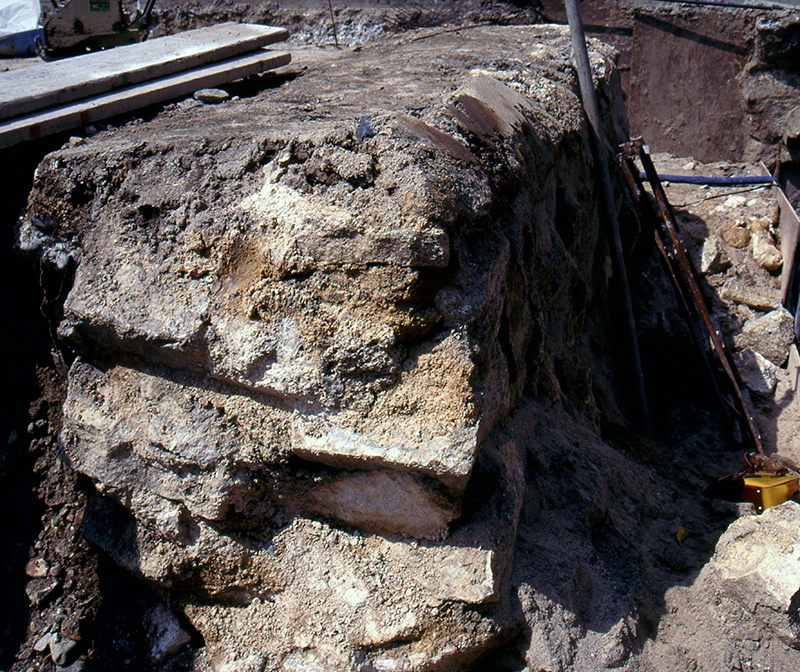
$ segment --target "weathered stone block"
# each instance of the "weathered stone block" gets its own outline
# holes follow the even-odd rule
[[[426,661],[452,646],[452,651],[475,646],[474,638],[491,637],[491,619],[478,618],[470,625],[477,630],[462,638],[457,633],[464,632],[463,627],[452,627],[459,621],[458,610],[439,611],[444,603],[484,604],[497,598],[498,575],[494,570],[496,548],[492,548],[491,536],[484,533],[483,544],[463,546],[445,542],[421,545],[372,537],[353,536],[312,521],[298,520],[272,541],[286,581],[285,588],[268,600],[254,599],[243,607],[216,606],[196,604],[186,605],[187,616],[203,635],[219,670],[264,669],[277,670],[294,669],[293,664],[302,662],[301,670],[325,661],[326,669],[343,670],[352,669],[356,649],[376,650],[376,657],[404,659],[416,651],[418,664]],[[411,641],[411,651],[399,655],[383,652],[390,644]],[[435,618],[443,626],[431,632],[427,626]],[[285,654],[302,650],[303,656]],[[337,630],[330,628],[332,622],[338,623]],[[409,669],[408,662],[398,669]]]
[[[781,307],[763,316],[746,322],[741,331],[734,339],[735,346],[740,349],[750,347],[761,354],[777,366],[783,366],[788,356],[790,347],[794,339],[794,317],[785,309]]]
[[[723,593],[740,604],[746,611],[755,615],[769,631],[794,648],[800,648],[800,544],[796,535],[800,522],[800,504],[791,501],[770,508],[758,516],[748,516],[735,521],[720,539],[709,569],[712,579]]]
[[[748,348],[739,352],[734,353],[733,357],[743,381],[751,390],[763,396],[771,395],[775,389],[779,368],[757,352]]]
[[[780,250],[777,248],[768,235],[761,233],[753,234],[752,241],[752,253],[754,258],[759,265],[766,270],[772,273],[776,273],[782,268],[783,262],[783,257]]]
[[[768,311],[774,310],[780,304],[780,294],[778,290],[771,291],[751,286],[746,284],[737,278],[731,278],[726,280],[720,291],[720,296],[724,299],[749,306],[757,310]]]
[[[720,239],[716,235],[711,235],[703,241],[701,253],[700,268],[702,274],[712,274],[721,272],[731,265],[730,259],[721,243]]]
[[[201,387],[185,376],[170,381],[163,370],[147,373],[116,366],[105,371],[79,360],[72,367],[64,414],[63,445],[74,467],[96,480],[99,488],[130,508],[138,519],[171,540],[187,539],[196,520],[252,524],[279,506],[314,512],[366,530],[431,538],[441,537],[459,512],[457,499],[435,478],[458,474],[447,482],[462,490],[475,447],[474,436],[465,454],[449,463],[436,456],[451,454],[434,441],[426,449],[430,452],[416,456],[409,444],[397,444],[396,454],[368,442],[363,435],[352,433],[347,439],[355,454],[327,450],[322,457],[297,448],[292,439],[303,432],[303,416],[247,397]],[[291,453],[347,470],[328,470],[309,479],[287,465]],[[263,508],[271,498],[273,507]]]
[[[382,264],[418,267],[444,267],[449,262],[449,238],[443,229],[422,217],[406,216],[400,203],[385,197],[370,203],[364,202],[364,212],[331,204],[329,199],[307,195],[278,181],[283,171],[278,170],[267,173],[263,189],[242,201],[241,207],[252,216],[267,235],[263,239],[265,256],[270,264],[284,272],[301,273],[327,266]]]

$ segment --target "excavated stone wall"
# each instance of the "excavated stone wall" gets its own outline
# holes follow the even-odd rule
[[[194,107],[50,154],[39,167],[19,235],[19,248],[72,275],[58,330],[71,361],[60,441],[65,459],[102,493],[83,519],[86,534],[121,565],[165,590],[205,640],[210,665],[217,670],[272,669],[348,669],[368,659],[379,669],[455,668],[514,631],[502,605],[525,483],[521,446],[512,433],[496,429],[525,393],[596,415],[598,394],[610,409],[616,394],[607,377],[606,248],[596,213],[586,129],[568,60],[568,37],[563,29],[486,29],[452,39],[443,35],[336,62],[341,77],[324,92],[306,75],[319,101],[298,109],[292,84],[222,108]],[[622,139],[620,94],[610,50],[597,44],[592,56],[612,138]],[[391,83],[411,88],[412,110],[379,93]],[[108,523],[119,504],[132,515],[121,529]],[[364,116],[335,104],[364,100]],[[369,83],[356,77],[367,70],[383,71]]]
[[[651,390],[670,384],[674,398],[654,408],[659,444],[630,430],[626,374],[614,359],[620,344],[605,230],[597,211],[593,166],[565,28],[543,27],[432,29],[344,52],[296,47],[292,68],[239,89],[243,97],[215,106],[186,100],[116,128],[74,139],[41,161],[17,234],[18,249],[36,260],[64,301],[50,301],[67,390],[54,383],[30,430],[58,434],[58,444],[42,438],[42,470],[70,474],[70,489],[48,480],[64,508],[51,515],[50,543],[36,542],[28,566],[28,596],[36,612],[13,670],[66,668],[172,670],[348,670],[646,670],[795,669],[800,662],[792,529],[800,518],[800,505],[790,502],[758,518],[736,505],[699,496],[710,480],[738,469],[699,374],[650,376],[653,367],[692,368],[665,347],[645,363]],[[93,581],[109,558],[130,576],[142,615],[138,639],[118,635],[103,649],[92,600],[84,600],[66,540],[88,539],[99,550],[99,569],[83,568]],[[640,323],[669,342],[688,336],[643,232],[637,229],[620,183],[617,190]],[[610,144],[628,137],[613,49],[592,41],[590,58]]]

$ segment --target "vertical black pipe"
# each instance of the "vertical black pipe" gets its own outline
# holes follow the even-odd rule
[[[634,377],[638,416],[636,425],[647,435],[651,436],[652,432],[636,329],[631,302],[628,279],[619,230],[618,216],[609,169],[610,157],[604,137],[592,76],[586,44],[585,35],[580,13],[579,0],[565,0],[582,102],[590,126],[589,133],[591,146],[601,190],[601,203],[611,234],[611,254],[613,270],[621,289],[624,316],[630,354],[630,364]]]
[[[335,45],[338,49],[339,46],[337,32],[332,4],[332,0],[328,1],[332,25],[333,34]]]

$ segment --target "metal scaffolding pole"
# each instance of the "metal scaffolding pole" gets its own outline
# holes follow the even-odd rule
[[[594,87],[578,0],[565,0],[582,102],[589,124],[590,142],[597,170],[597,176],[601,189],[601,203],[611,236],[611,256],[614,273],[619,283],[626,330],[630,352],[630,363],[636,390],[638,428],[650,437],[652,430],[639,349],[637,332],[633,314],[629,285],[619,229],[618,215],[609,168],[608,144],[605,140]]]

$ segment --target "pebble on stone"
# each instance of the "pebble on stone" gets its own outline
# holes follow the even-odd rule
[[[223,90],[219,89],[201,89],[194,93],[194,98],[202,103],[211,104],[215,104],[223,102],[230,98],[230,94]]]

